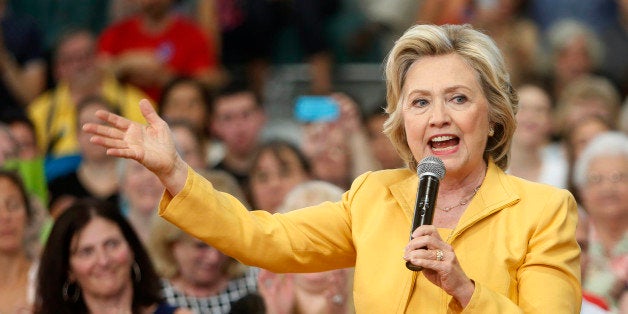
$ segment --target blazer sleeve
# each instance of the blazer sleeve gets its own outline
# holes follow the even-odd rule
[[[298,210],[285,214],[271,214],[265,211],[248,211],[234,196],[215,190],[209,181],[189,168],[186,183],[182,191],[173,196],[165,192],[159,206],[159,214],[188,233],[215,247],[227,255],[231,256],[246,264],[264,268],[274,272],[312,272],[353,266],[355,259],[355,251],[351,239],[350,217],[344,200],[336,203],[327,202],[319,205]]]

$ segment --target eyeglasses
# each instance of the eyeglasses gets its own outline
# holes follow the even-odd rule
[[[628,174],[624,172],[618,172],[620,171],[616,172],[613,172],[608,175],[596,174],[592,174],[587,177],[587,184],[591,184],[596,185],[601,184],[605,182],[608,182],[613,184],[622,183],[626,182],[628,178]]]

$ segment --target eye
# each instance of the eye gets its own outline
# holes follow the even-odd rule
[[[73,255],[79,258],[86,258],[90,256],[91,256],[94,251],[92,247],[83,247],[85,248],[81,248],[74,252]]]
[[[416,99],[412,100],[412,106],[420,107],[421,108],[426,106],[430,104],[429,103],[428,100],[419,98],[420,99]]]
[[[457,95],[452,98],[452,101],[457,104],[463,104],[467,102],[467,97],[463,95]]]
[[[119,239],[110,239],[105,242],[105,247],[110,248],[114,248],[118,247],[121,243],[121,240]]]

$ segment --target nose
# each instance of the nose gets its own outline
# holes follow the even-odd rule
[[[429,122],[430,126],[437,127],[441,127],[445,126],[449,124],[451,120],[450,119],[449,113],[444,100],[439,100],[434,102],[433,106],[431,108],[431,114]]]
[[[104,250],[98,250],[96,253],[96,261],[98,265],[104,266],[108,264],[110,259],[109,254]]]

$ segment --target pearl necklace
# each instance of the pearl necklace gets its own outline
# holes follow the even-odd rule
[[[436,208],[438,209],[445,212],[448,212],[453,209],[460,206],[467,205],[470,200],[476,195],[480,187],[481,186],[477,186],[473,191],[473,193],[468,197],[461,200],[458,204],[451,206],[443,208]]]

